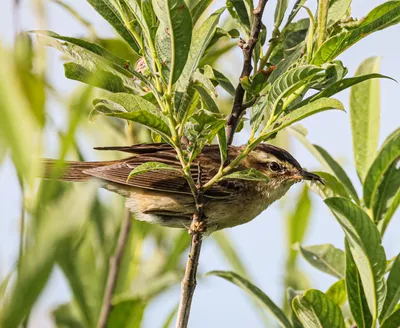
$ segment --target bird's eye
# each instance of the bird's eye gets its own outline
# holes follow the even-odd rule
[[[278,163],[274,162],[271,162],[269,165],[271,170],[277,172],[275,171],[279,171],[281,168],[281,167]]]

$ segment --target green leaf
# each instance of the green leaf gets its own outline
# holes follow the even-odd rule
[[[363,186],[363,192],[365,205],[369,208],[372,208],[373,204],[372,201],[377,197],[376,194],[379,189],[379,186],[383,179],[384,175],[389,169],[394,162],[398,162],[400,155],[400,129],[392,134],[387,140],[381,148],[379,152],[371,166],[366,176]]]
[[[344,278],[345,270],[345,256],[343,251],[334,247],[333,245],[329,244],[321,244],[323,245],[305,246],[300,246],[299,249],[303,257],[312,265],[316,268],[324,272],[334,276],[340,279]]]
[[[396,310],[382,323],[381,328],[398,328],[400,325],[400,308],[398,305]]]
[[[303,326],[297,317],[293,309],[292,308],[293,299],[298,295],[302,295],[303,293],[303,291],[299,291],[289,287],[286,291],[286,297],[289,305],[290,315],[290,321],[292,322],[293,328],[303,328]]]
[[[341,102],[335,99],[325,98],[320,98],[320,99],[299,108],[293,111],[288,114],[281,117],[277,120],[275,125],[273,129],[266,131],[265,136],[268,137],[273,134],[289,126],[294,123],[319,112],[334,109],[344,110],[343,105]]]
[[[61,328],[61,327],[76,328],[83,328],[85,327],[83,323],[82,324],[81,319],[77,313],[76,305],[75,307],[71,301],[70,303],[62,304],[52,311],[52,316],[55,323],[56,327]]]
[[[367,302],[370,310],[375,321],[382,309],[386,294],[386,284],[384,276],[386,267],[386,259],[385,252],[382,246],[381,236],[375,225],[369,217],[361,208],[344,198],[335,197],[326,199],[325,202],[332,211],[345,233],[352,254],[360,274],[361,280],[364,287]]]
[[[120,327],[135,328],[140,328],[147,302],[143,300],[127,300],[127,301],[119,303],[113,306],[108,320],[107,327],[114,328]]]
[[[266,113],[265,109],[267,105],[267,97],[265,96],[261,96],[251,108],[250,115],[250,124],[252,128],[252,130],[256,132],[259,128],[264,119],[264,116]]]
[[[292,305],[297,316],[305,327],[310,328],[332,327],[339,328],[345,328],[345,325],[343,315],[338,305],[337,305],[322,292],[314,289],[310,289],[305,292],[303,296],[299,295],[294,298]]]
[[[334,176],[329,173],[320,171],[317,171],[312,173],[314,173],[320,176],[324,181],[324,185],[321,184],[309,183],[311,189],[323,198],[336,197],[351,198],[347,190],[341,182]]]
[[[123,81],[124,86],[128,89],[133,90],[138,87],[133,79],[138,78],[146,85],[154,90],[154,88],[150,82],[130,67],[129,62],[114,55],[98,45],[80,39],[65,37],[49,31],[34,31],[38,35],[39,41],[64,53],[77,64],[85,68],[85,72],[93,72],[93,82],[97,79],[96,75],[99,70],[100,74],[100,80],[105,71],[106,73],[114,75]],[[64,41],[64,42],[57,41],[59,40]]]
[[[158,162],[146,162],[134,168],[130,173],[127,179],[127,181],[131,179],[133,177],[140,174],[150,171],[165,170],[169,170],[177,172],[180,172],[180,170],[167,164]]]
[[[307,229],[309,225],[309,221],[311,217],[311,199],[309,193],[309,188],[305,185],[298,196],[297,201],[293,210],[287,217],[288,241],[288,248],[290,251],[288,261],[288,267],[294,268],[298,254],[298,253],[294,248],[293,250],[293,245],[297,243],[301,243],[304,239]]]
[[[361,181],[364,181],[367,172],[375,157],[379,139],[380,103],[380,84],[379,80],[373,79],[357,84],[351,88],[350,105],[351,120],[353,140],[353,146],[356,168]],[[379,72],[380,61],[381,57],[371,57],[362,62],[356,71],[356,75],[362,75]]]
[[[189,55],[182,73],[178,81],[176,86],[175,101],[175,108],[181,112],[185,112],[186,108],[181,108],[181,102],[185,93],[186,93],[190,83],[192,76],[198,67],[198,65],[207,47],[213,36],[221,15],[225,8],[221,8],[215,12],[198,28],[193,32],[193,37],[191,42],[190,47]]]
[[[359,26],[351,30],[340,33],[333,36],[323,43],[321,47],[317,51],[314,56],[312,63],[316,65],[321,65],[327,62],[331,61],[348,48],[369,34],[378,31],[396,24],[400,21],[400,3],[397,1],[387,1],[372,10],[364,19],[360,21]]]
[[[394,161],[384,175],[382,180],[375,195],[373,202],[373,209],[374,221],[379,223],[377,224],[382,235],[385,232],[386,228],[394,214],[400,204],[400,172],[399,161]]]
[[[359,272],[350,249],[349,243],[345,240],[346,266],[346,290],[349,304],[351,312],[356,323],[358,328],[371,328],[372,324],[372,317],[368,307],[364,290],[361,280]]]
[[[139,96],[121,93],[107,95],[107,98],[94,99],[95,111],[108,116],[121,118],[133,121],[142,124],[155,131],[165,136],[170,136],[170,131],[168,125],[164,120],[159,110],[150,102]]]
[[[231,16],[243,30],[247,35],[249,34],[250,30],[250,17],[249,17],[245,2],[244,0],[227,0],[226,5]]]
[[[329,2],[329,6],[327,22],[327,25],[328,29],[330,27],[344,18],[349,10],[352,0],[333,0]]]
[[[238,171],[234,172],[230,174],[224,176],[223,179],[238,179],[252,181],[268,182],[269,180],[270,179],[259,171],[251,168],[246,170]]]
[[[347,299],[346,286],[345,279],[340,279],[332,285],[328,289],[325,294],[329,298],[336,304],[340,307],[342,307],[345,303]]]
[[[305,65],[294,68],[282,74],[272,85],[269,93],[268,94],[268,102],[270,110],[275,110],[282,99],[293,93],[302,86],[306,84],[310,80],[318,73],[324,69],[316,66],[310,65]],[[277,114],[278,112],[273,113]]]
[[[326,150],[319,146],[311,144],[305,136],[300,130],[295,127],[290,127],[289,132],[297,138],[314,156],[322,165],[326,169],[338,179],[346,189],[347,191],[358,204],[359,202],[358,195],[351,181],[346,173],[343,169],[332,157]],[[323,186],[320,188],[324,188]]]
[[[106,21],[108,21],[121,36],[131,47],[138,55],[140,52],[140,48],[137,41],[129,30],[125,25],[123,19],[120,14],[117,8],[116,8],[111,0],[86,0]]]
[[[257,287],[248,281],[248,280],[233,272],[227,271],[211,271],[205,275],[213,275],[218,276],[227,280],[235,284],[247,292],[254,297],[268,308],[277,320],[281,327],[289,328],[293,327],[281,309],[279,309],[275,303],[262,291]]]
[[[277,4],[275,8],[274,20],[274,24],[275,28],[279,28],[281,24],[288,6],[288,4],[289,0],[278,0]]]
[[[331,63],[326,67],[325,74],[322,78],[317,79],[315,83],[313,84],[312,84],[311,88],[319,90],[322,90],[327,88],[333,84],[339,81],[343,80],[348,71],[346,67],[344,67],[342,62],[337,60]]]
[[[176,82],[180,76],[186,63],[191,45],[192,33],[192,21],[189,9],[184,0],[153,0],[154,11],[160,22],[156,35],[156,46],[159,57],[163,64],[162,72],[171,85]]]
[[[233,85],[227,77],[222,73],[216,70],[209,65],[205,65],[204,68],[204,72],[205,76],[219,84],[220,86],[232,96],[236,95],[235,94],[235,89]]]
[[[368,74],[350,78],[345,78],[341,80],[334,83],[327,88],[316,94],[305,99],[292,108],[292,110],[303,105],[322,97],[330,97],[352,86],[362,82],[370,79],[381,78],[387,78],[393,80],[392,78],[380,74],[376,74]]]
[[[397,304],[400,300],[400,254],[399,254],[393,264],[388,277],[387,282],[387,293],[385,301],[383,307],[382,311],[380,314],[379,319],[381,323],[388,319],[393,312]]]
[[[133,93],[133,89],[125,86],[122,78],[112,73],[96,68],[95,67],[93,71],[81,65],[77,64],[73,62],[69,62],[64,64],[64,70],[65,76],[69,79],[74,80],[90,85],[107,90],[114,93],[116,92]]]
[[[192,21],[193,21],[193,25],[194,27],[196,23],[201,16],[207,9],[209,6],[213,1],[214,0],[200,0],[196,5],[191,11]]]

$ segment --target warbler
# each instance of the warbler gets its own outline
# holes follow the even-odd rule
[[[84,162],[66,162],[64,173],[58,178],[65,181],[81,182],[96,178],[102,187],[126,197],[126,205],[134,215],[136,219],[169,227],[186,228],[190,226],[195,208],[195,202],[187,181],[178,170],[152,170],[128,178],[132,170],[145,162],[157,162],[167,164],[172,167],[180,169],[181,165],[173,148],[167,144],[157,143],[118,147],[98,147],[94,149],[121,151],[134,154],[133,156],[124,159],[112,161]],[[290,153],[283,149],[269,144],[263,143],[254,148],[234,171],[239,171],[251,168],[259,171],[269,179],[255,181],[238,179],[225,179],[214,185],[204,193],[204,211],[207,233],[222,229],[236,226],[251,221],[275,201],[283,197],[292,185],[303,180],[309,180],[324,183],[318,175],[306,171]],[[204,147],[202,151],[191,165],[192,178],[196,181],[200,173],[202,186],[217,173],[221,165],[220,153],[218,145],[209,145]],[[44,160],[44,178],[50,178],[54,177],[55,160]],[[227,162],[235,159],[246,146],[229,146]]]

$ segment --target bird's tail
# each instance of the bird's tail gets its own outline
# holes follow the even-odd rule
[[[51,159],[44,159],[42,162],[43,166],[42,175],[41,177],[45,179],[49,179],[67,181],[80,182],[87,181],[92,177],[84,172],[86,170],[103,166],[109,165],[115,163],[115,161],[106,161],[88,162],[70,161],[66,161],[62,163],[60,161]]]

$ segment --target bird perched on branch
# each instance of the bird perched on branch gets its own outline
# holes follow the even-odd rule
[[[94,149],[121,151],[134,154],[133,156],[120,160],[92,162],[66,162],[63,174],[57,178],[64,181],[81,182],[96,178],[102,187],[126,197],[126,206],[134,213],[136,219],[171,227],[184,228],[190,225],[195,208],[194,198],[186,180],[180,172],[181,166],[172,147],[167,144],[139,144],[125,147],[102,147]],[[271,204],[282,197],[294,183],[306,180],[322,182],[320,177],[303,169],[294,157],[284,149],[268,144],[260,144],[251,151],[235,170],[255,169],[267,178],[263,181],[254,181],[229,178],[221,181],[204,192],[204,211],[208,233],[248,222],[255,218]],[[217,145],[205,146],[190,168],[192,176],[195,182],[201,170],[201,185],[203,185],[217,173],[220,167],[220,153]],[[133,169],[146,162],[160,162],[178,170],[165,170],[159,169],[145,172],[128,179]],[[44,178],[53,178],[57,160],[44,160]],[[236,157],[246,146],[228,146],[228,162]]]

